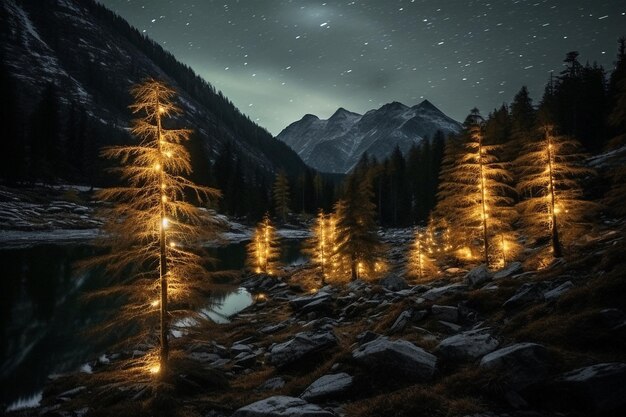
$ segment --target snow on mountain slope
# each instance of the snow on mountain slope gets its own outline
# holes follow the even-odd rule
[[[368,111],[363,116],[340,108],[328,120],[321,120],[316,116],[308,114],[299,121],[292,123],[276,137],[295,150],[306,163],[314,168],[324,172],[341,173],[349,172],[365,152],[379,160],[385,158],[398,146],[404,153],[414,145],[419,143],[426,138],[432,138],[439,129],[445,135],[457,133],[461,130],[461,125],[443,113],[427,100],[411,108],[399,102],[388,103],[377,109]]]

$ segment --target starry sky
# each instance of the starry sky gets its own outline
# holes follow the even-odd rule
[[[595,61],[611,70],[617,51],[617,38],[626,35],[626,0],[325,0],[99,0],[164,47],[221,91],[244,113],[275,135],[308,112],[327,119],[339,106],[360,113],[392,101],[399,101],[411,106],[427,98],[452,118],[462,121],[472,107],[477,106],[485,114],[511,99],[522,85],[526,85],[537,103],[551,71],[560,72],[566,52],[577,49],[582,63]]]

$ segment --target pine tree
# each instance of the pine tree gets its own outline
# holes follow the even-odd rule
[[[549,235],[554,258],[563,256],[562,245],[563,240],[569,242],[585,226],[584,217],[592,214],[595,207],[593,203],[584,200],[582,190],[579,181],[581,177],[590,175],[594,172],[584,165],[584,156],[580,151],[580,145],[576,140],[563,136],[555,135],[553,126],[542,127],[543,136],[541,140],[528,143],[524,152],[517,160],[516,164],[520,172],[520,180],[518,184],[518,190],[522,200],[518,205],[528,236],[538,240]]]
[[[353,175],[348,180],[343,199],[338,201],[335,207],[335,213],[337,221],[338,246],[337,251],[341,259],[349,265],[350,279],[355,280],[365,276],[372,277],[381,269],[381,256],[382,246],[379,240],[375,221],[376,207],[372,202],[373,194],[371,180]]]
[[[433,248],[434,242],[434,237],[431,230],[426,231],[418,230],[415,235],[415,239],[409,255],[409,275],[417,277],[421,281],[428,277],[432,277],[438,273],[438,269],[433,258],[431,256],[435,249]]]
[[[509,229],[515,214],[512,206],[513,200],[510,195],[515,191],[508,185],[512,179],[505,165],[499,162],[495,154],[499,145],[485,145],[483,139],[482,124],[478,113],[474,110],[466,121],[467,132],[460,148],[447,155],[447,166],[442,175],[442,182],[440,187],[438,211],[451,223],[453,228],[462,234],[461,240],[468,246],[477,239],[482,243],[482,260],[487,266],[491,265],[493,237]]]
[[[336,263],[336,252],[337,238],[334,217],[332,214],[327,214],[320,209],[312,228],[312,235],[307,241],[305,247],[307,252],[311,257],[312,263],[320,268],[321,276],[321,284],[326,285],[326,279],[335,275]]]
[[[197,312],[204,304],[209,282],[199,241],[210,236],[211,229],[205,228],[211,217],[186,199],[189,194],[198,202],[219,197],[219,192],[215,189],[197,186],[185,178],[191,171],[189,155],[182,143],[188,139],[190,131],[185,129],[165,129],[164,122],[181,112],[174,102],[175,91],[159,81],[150,79],[132,89],[135,102],[129,107],[140,117],[134,121],[133,134],[140,142],[135,145],[110,147],[103,150],[101,155],[119,161],[120,167],[114,169],[128,185],[99,191],[96,197],[114,204],[107,213],[104,243],[111,246],[111,252],[88,263],[104,265],[111,274],[117,277],[115,284],[101,291],[99,295],[119,295],[128,301],[118,314],[117,321],[141,322],[143,331],[125,342],[131,344],[144,343],[152,337],[151,329],[159,328],[159,350],[146,355],[141,364],[143,370],[165,377],[169,372],[169,346],[168,335],[173,321],[184,318],[199,317]]]
[[[263,219],[255,228],[251,241],[248,245],[248,263],[256,273],[262,273],[270,275],[275,274],[280,256],[280,250],[275,228],[272,224],[268,214]]]
[[[289,213],[290,198],[289,189],[289,182],[286,175],[284,171],[280,171],[277,175],[274,184],[273,191],[274,201],[276,213],[281,219],[284,224]]]

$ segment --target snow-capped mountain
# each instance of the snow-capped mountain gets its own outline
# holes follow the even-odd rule
[[[417,105],[410,107],[398,102],[387,103],[378,109],[371,110],[362,115],[339,108],[328,120],[321,120],[316,116],[308,114],[298,121],[291,124],[276,137],[291,147],[310,166],[323,172],[338,173],[346,173],[350,171],[365,152],[378,159],[385,159],[398,145],[403,152],[408,151],[412,145],[417,144],[427,138],[432,138],[439,129],[445,135],[457,133],[461,130],[461,125],[446,115],[426,99]]]
[[[212,160],[225,143],[229,141],[250,171],[258,170],[269,173],[282,169],[294,175],[307,168],[294,152],[244,115],[221,93],[156,43],[139,32],[120,17],[93,0],[1,0],[0,5],[0,62],[16,85],[20,110],[25,116],[24,123],[37,106],[45,90],[52,85],[58,97],[60,122],[63,126],[69,117],[71,107],[84,109],[94,130],[105,130],[103,146],[115,141],[116,132],[123,133],[130,124],[131,114],[127,107],[131,102],[130,87],[149,77],[159,78],[175,88],[180,94],[180,104],[184,113],[178,124],[194,130],[205,153],[203,161]]]

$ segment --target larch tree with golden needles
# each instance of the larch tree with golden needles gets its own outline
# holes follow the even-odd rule
[[[433,277],[438,271],[437,265],[431,255],[434,251],[433,246],[434,245],[433,236],[428,230],[418,230],[415,235],[415,239],[409,254],[409,275],[417,277],[421,281],[428,277]]]
[[[338,201],[335,206],[337,242],[337,254],[340,263],[349,265],[350,280],[354,280],[366,277],[371,278],[383,269],[382,255],[383,247],[378,236],[375,218],[376,207],[372,201],[373,193],[370,179],[366,177],[360,180],[356,175],[352,175],[348,178],[343,199]]]
[[[196,185],[184,177],[191,173],[190,156],[183,143],[188,139],[191,132],[185,129],[169,129],[164,126],[173,117],[182,113],[175,103],[176,92],[160,81],[149,79],[131,90],[135,101],[130,107],[138,117],[134,122],[132,133],[139,140],[137,144],[104,148],[102,156],[118,161],[121,166],[114,168],[126,185],[99,191],[97,197],[111,203],[106,218],[104,243],[111,247],[110,253],[94,260],[93,264],[102,264],[116,279],[115,284],[101,291],[101,295],[120,295],[126,302],[116,318],[118,323],[123,321],[140,322],[142,331],[125,341],[130,344],[150,343],[152,329],[158,329],[156,340],[159,347],[147,355],[141,365],[152,373],[165,377],[169,372],[168,360],[170,352],[169,335],[172,325],[178,320],[198,317],[200,307],[204,306],[209,285],[208,274],[204,267],[205,258],[200,247],[201,240],[211,237],[210,216],[194,204],[208,201],[219,197],[219,190]]]
[[[503,233],[509,233],[516,214],[511,196],[515,191],[509,184],[513,181],[505,164],[499,162],[497,157],[498,145],[489,145],[484,143],[482,119],[476,116],[474,121],[468,124],[468,132],[458,152],[445,156],[454,159],[446,164],[446,171],[442,173],[442,182],[438,193],[439,203],[438,211],[443,212],[445,217],[457,231],[461,232],[463,239],[469,247],[473,241],[480,240],[483,261],[487,267],[495,263],[495,237]]]
[[[307,241],[305,247],[306,251],[311,257],[311,262],[319,268],[321,273],[321,284],[325,286],[327,278],[333,275],[336,268],[336,256],[337,244],[336,227],[333,215],[320,210],[312,227],[312,235]]]
[[[256,273],[262,273],[270,275],[275,274],[280,256],[280,249],[275,227],[272,224],[268,214],[264,218],[256,227],[251,240],[247,247],[248,251],[248,263]]]
[[[518,183],[518,190],[522,200],[518,205],[527,235],[538,240],[549,236],[554,257],[563,257],[563,240],[569,241],[580,233],[588,224],[584,219],[593,214],[596,207],[594,203],[584,200],[580,179],[593,174],[593,170],[585,166],[584,161],[585,156],[580,150],[580,144],[572,138],[556,135],[552,126],[547,125],[542,127],[542,139],[527,143],[524,152],[516,161],[516,165],[519,170],[520,179]]]

